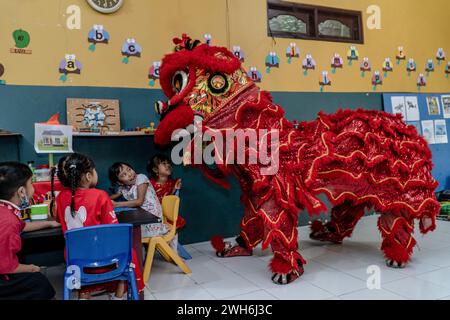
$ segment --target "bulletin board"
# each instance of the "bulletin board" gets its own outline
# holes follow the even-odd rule
[[[432,153],[434,167],[432,172],[434,177],[439,183],[438,190],[450,189],[450,153],[449,136],[448,131],[450,127],[450,93],[426,93],[420,94],[398,93],[383,94],[383,107],[385,112],[392,113],[401,113],[406,123],[410,125],[414,125],[419,133],[428,141],[430,149]]]

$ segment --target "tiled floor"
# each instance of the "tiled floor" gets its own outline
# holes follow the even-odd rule
[[[394,269],[386,267],[380,249],[381,240],[376,224],[377,216],[369,216],[363,218],[358,224],[352,238],[345,240],[343,245],[334,245],[315,242],[308,238],[308,227],[299,227],[300,252],[309,261],[305,268],[305,274],[298,280],[286,286],[274,285],[270,279],[271,275],[267,268],[271,255],[270,250],[263,252],[258,247],[252,257],[238,257],[225,259],[217,258],[212,248],[208,242],[194,244],[184,246],[194,258],[186,262],[194,272],[190,275],[185,275],[175,266],[159,258],[155,258],[150,279],[145,292],[145,299],[192,299],[196,300],[211,299],[259,300],[286,299],[419,299],[450,299],[450,222],[439,221],[435,232],[422,236],[416,229],[415,237],[418,243],[411,263],[405,269]],[[62,296],[61,290],[63,267],[53,267],[45,271],[57,290],[58,298]],[[373,271],[368,270],[368,266],[377,266],[380,271],[380,288],[370,290],[367,285],[373,277],[369,279]],[[103,295],[95,299],[107,299]]]

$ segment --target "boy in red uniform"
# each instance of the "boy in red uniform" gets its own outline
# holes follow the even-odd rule
[[[24,208],[28,206],[28,200],[33,196],[34,190],[32,183],[32,173],[28,166],[15,162],[5,162],[0,164],[0,300],[4,299],[19,300],[43,300],[55,298],[55,290],[45,276],[40,273],[40,267],[33,265],[20,264],[18,260],[17,254],[21,249],[21,232],[25,232],[54,227],[58,227],[59,223],[52,221],[30,222],[23,222],[20,218],[20,207]]]

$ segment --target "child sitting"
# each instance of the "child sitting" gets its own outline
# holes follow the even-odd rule
[[[20,210],[29,206],[29,199],[32,198],[34,191],[32,184],[32,172],[29,167],[23,164],[15,162],[4,162],[0,164],[0,300],[6,299],[23,300],[43,300],[55,298],[55,290],[45,276],[41,274],[38,266],[32,265],[20,264],[18,260],[17,254],[21,249],[21,232],[25,232],[48,228],[61,226],[55,221],[24,222],[20,219],[21,215]]]
[[[75,153],[68,156],[61,158],[58,164],[58,177],[65,189],[59,193],[56,199],[57,207],[57,218],[61,222],[63,231],[84,227],[106,224],[116,224],[118,223],[111,200],[106,192],[95,188],[98,181],[98,177],[94,163],[88,156]],[[123,300],[125,291],[124,281],[120,281],[111,285],[115,287],[115,296],[110,297],[114,300]],[[99,290],[99,285],[81,289],[80,296],[81,300],[90,298],[90,292]],[[139,268],[136,267],[135,272],[139,290],[144,288]],[[104,284],[101,288],[105,288]],[[138,265],[133,261],[136,266]]]
[[[113,186],[118,186],[118,192],[110,197],[114,200],[122,196],[128,201],[120,202],[113,201],[114,207],[120,207],[141,208],[161,219],[161,223],[154,223],[141,226],[142,234],[143,239],[144,238],[167,234],[168,230],[167,227],[162,221],[162,208],[155,192],[147,177],[143,174],[137,174],[130,164],[122,162],[117,162],[112,165],[109,170],[109,178]]]

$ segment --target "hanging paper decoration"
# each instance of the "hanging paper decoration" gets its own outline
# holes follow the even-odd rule
[[[270,51],[265,60],[266,69],[266,73],[270,73],[270,68],[275,67],[275,68],[279,68],[279,66],[280,60],[275,51]]]
[[[316,65],[316,63],[312,56],[313,55],[307,54],[302,62],[302,67],[304,70],[304,75],[307,76],[308,74],[308,70],[312,69],[313,70],[315,69]]]
[[[210,34],[204,34],[204,39],[206,44],[210,46],[212,45],[212,35]]]
[[[397,65],[399,65],[401,60],[405,60],[406,58],[406,57],[403,46],[399,46],[398,49],[398,51],[396,55]]]
[[[88,37],[88,41],[91,43],[89,47],[89,50],[93,52],[95,51],[97,42],[98,43],[103,43],[107,44],[109,41],[110,37],[109,33],[105,30],[104,29],[103,25],[93,25],[92,29],[89,32]]]
[[[342,68],[343,66],[343,60],[338,53],[337,54],[336,52],[331,60],[332,73],[334,74],[336,72],[336,68]]]
[[[256,67],[251,67],[249,71],[248,70],[248,75],[251,79],[252,81],[256,83],[261,82],[262,77],[260,72],[258,71]]]
[[[361,75],[361,77],[363,77],[365,76],[365,72],[371,71],[371,64],[368,57],[364,57],[360,65]]]
[[[428,59],[426,63],[425,70],[427,72],[426,76],[429,77],[429,73],[432,72],[434,72],[435,68],[434,64],[433,59]]]
[[[150,80],[149,83],[149,84],[152,88],[155,84],[155,80],[159,79],[159,74],[161,65],[161,61],[154,61],[152,65],[149,70],[149,74],[148,76]]]
[[[420,91],[420,88],[426,86],[426,79],[422,73],[420,73],[417,80],[418,91]]]
[[[407,68],[408,75],[409,77],[411,72],[415,72],[417,67],[416,64],[416,63],[413,58],[408,59]]]
[[[375,91],[378,85],[382,85],[383,83],[383,79],[379,71],[375,71],[372,77],[372,83],[374,92]]]
[[[3,65],[0,63],[0,77],[2,77],[4,73],[5,70]],[[0,85],[4,85],[6,84],[5,80],[0,79]]]
[[[241,50],[240,46],[233,46],[233,50],[232,51],[235,56],[242,62],[246,61],[245,60],[245,55],[243,51]]]
[[[446,59],[446,57],[445,53],[443,49],[443,48],[439,48],[436,55],[436,58],[438,62],[438,66],[439,65],[442,63],[440,62]]]
[[[447,64],[446,68],[445,69],[446,78],[449,78],[450,70],[450,60]]]
[[[30,40],[30,35],[27,31],[20,29],[18,29],[14,31],[12,35],[15,43],[15,48],[10,48],[10,52],[12,53],[27,54],[31,54],[32,50],[28,49],[24,49],[29,45],[31,38]]]
[[[393,67],[390,58],[385,58],[385,59],[382,65],[382,68],[384,72],[384,77],[387,78],[388,74],[388,72],[392,72],[393,71]]]
[[[353,60],[358,60],[359,56],[359,53],[355,46],[350,46],[350,47],[347,53],[348,65],[351,66]]]
[[[81,72],[82,67],[81,63],[77,60],[75,54],[66,54],[64,59],[60,62],[59,68],[59,72],[62,74],[59,79],[64,83],[67,79],[67,74],[73,73],[76,74],[80,74]]]
[[[327,71],[323,71],[320,78],[319,82],[320,88],[320,92],[323,92],[324,88],[324,86],[331,86],[331,79],[330,79]]]
[[[123,63],[128,64],[130,56],[135,57],[140,57],[142,52],[142,48],[141,47],[136,41],[134,38],[128,38],[124,43],[121,50],[122,55],[126,57],[122,60]]]
[[[300,54],[300,51],[295,42],[291,42],[289,46],[287,47],[286,52],[286,57],[288,57],[288,64],[291,64],[292,58],[299,58]]]

